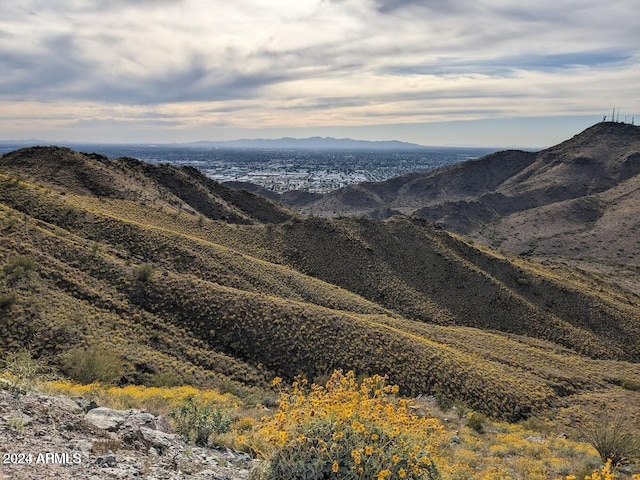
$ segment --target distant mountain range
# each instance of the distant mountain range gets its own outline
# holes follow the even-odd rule
[[[202,148],[231,148],[254,149],[317,149],[321,150],[326,149],[356,149],[395,150],[422,149],[429,148],[418,144],[398,141],[374,141],[356,140],[348,138],[343,138],[339,139],[330,137],[322,137],[316,136],[307,138],[296,138],[288,137],[277,139],[246,139],[226,141],[203,141],[175,144],[179,146],[190,146]]]
[[[261,149],[286,150],[290,149],[315,150],[410,150],[436,148],[440,149],[445,147],[428,147],[417,144],[393,140],[389,141],[376,141],[356,140],[348,138],[317,137],[299,138],[286,137],[278,139],[246,139],[223,141],[202,141],[162,144],[163,147],[198,148]],[[36,139],[28,139],[26,140],[0,140],[0,145],[12,147],[43,145],[55,145],[56,142],[47,141]],[[62,144],[70,146],[95,144],[93,142],[61,142]]]

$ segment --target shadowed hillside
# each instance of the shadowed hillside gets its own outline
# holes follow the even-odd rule
[[[31,147],[8,153],[2,157],[2,167],[22,178],[32,179],[45,186],[68,193],[105,198],[140,201],[147,205],[174,207],[193,214],[200,214],[210,219],[226,221],[230,223],[281,222],[291,218],[292,213],[277,204],[243,191],[234,190],[211,180],[192,167],[177,167],[167,164],[153,165],[130,158],[109,159],[99,154],[86,154],[59,147]]]
[[[640,188],[640,127],[621,123],[605,122],[595,125],[561,144],[539,152],[505,151],[430,172],[405,176],[378,183],[368,183],[345,187],[297,208],[302,212],[325,216],[348,215],[368,215],[376,219],[380,210],[386,208],[425,219],[447,229],[470,236],[490,246],[505,249],[515,254],[559,257],[604,275],[614,272],[624,274],[615,281],[639,294],[637,270],[640,266],[640,249],[637,240],[640,229],[640,218],[634,205],[638,205]],[[628,266],[634,271],[625,276],[624,271]]]
[[[193,383],[234,384],[238,389],[264,385],[274,374],[291,378],[299,373],[318,377],[336,368],[353,369],[363,374],[384,373],[409,394],[432,393],[495,416],[513,420],[589,403],[593,395],[617,394],[621,405],[637,401],[637,392],[619,385],[640,385],[637,363],[640,358],[639,306],[636,297],[601,285],[586,274],[501,255],[417,219],[395,218],[384,220],[303,218],[260,196],[223,187],[193,169],[147,164],[131,159],[113,159],[49,147],[19,150],[0,158],[0,316],[1,349],[14,350],[27,345],[62,369],[61,354],[73,348],[105,345],[126,361],[122,382],[153,383],[169,376]]]

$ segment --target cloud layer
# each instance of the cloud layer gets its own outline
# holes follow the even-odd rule
[[[627,112],[640,112],[640,34],[635,17],[636,0],[581,0],[522,2],[515,0],[239,0],[232,2],[193,0],[112,0],[108,2],[86,2],[79,0],[25,0],[4,5],[0,25],[0,128],[14,134],[61,131],[84,125],[166,130],[177,132],[224,126],[242,128],[374,125],[550,115],[601,114],[624,101]]]

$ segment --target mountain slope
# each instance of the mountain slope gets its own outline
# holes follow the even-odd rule
[[[193,383],[235,384],[237,389],[263,385],[274,374],[291,378],[300,372],[312,377],[339,368],[386,374],[408,394],[430,393],[462,402],[494,416],[513,420],[580,403],[594,392],[614,392],[627,402],[635,401],[637,393],[617,386],[640,384],[637,362],[640,358],[639,306],[632,297],[594,282],[589,276],[567,270],[557,271],[527,260],[507,258],[419,220],[396,218],[388,220],[301,218],[265,199],[246,193],[239,195],[190,169],[147,165],[131,159],[106,159],[54,147],[13,152],[0,159],[0,316],[1,349],[12,350],[27,345],[62,368],[59,355],[73,348],[104,344],[126,361],[122,382],[153,383],[169,376]]]
[[[2,157],[2,168],[22,178],[33,179],[44,186],[70,193],[101,198],[141,201],[159,207],[176,207],[190,213],[198,213],[212,219],[224,220],[231,223],[280,222],[292,218],[292,213],[278,204],[244,191],[240,192],[210,180],[196,169],[189,167],[178,168],[168,164],[152,165],[130,158],[109,159],[103,155],[79,153],[65,147],[31,147],[8,153]]]
[[[322,215],[368,214],[375,217],[379,209],[388,208],[429,220],[448,229],[474,237],[491,246],[504,248],[518,254],[571,257],[582,256],[603,263],[614,263],[640,266],[640,249],[637,242],[640,220],[633,207],[640,184],[640,127],[621,123],[604,122],[595,125],[561,144],[536,153],[513,151],[502,152],[427,173],[404,176],[384,182],[345,187],[299,208],[301,212]]]

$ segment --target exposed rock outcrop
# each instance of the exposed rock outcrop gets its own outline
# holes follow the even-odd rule
[[[188,445],[173,431],[166,419],[141,410],[115,410],[103,407],[93,408],[86,413],[76,401],[63,396],[52,396],[30,393],[23,395],[0,390],[0,479],[44,479],[48,478],[93,480],[102,479],[181,479],[238,480],[247,478],[253,462],[248,455],[223,448],[205,448]]]

